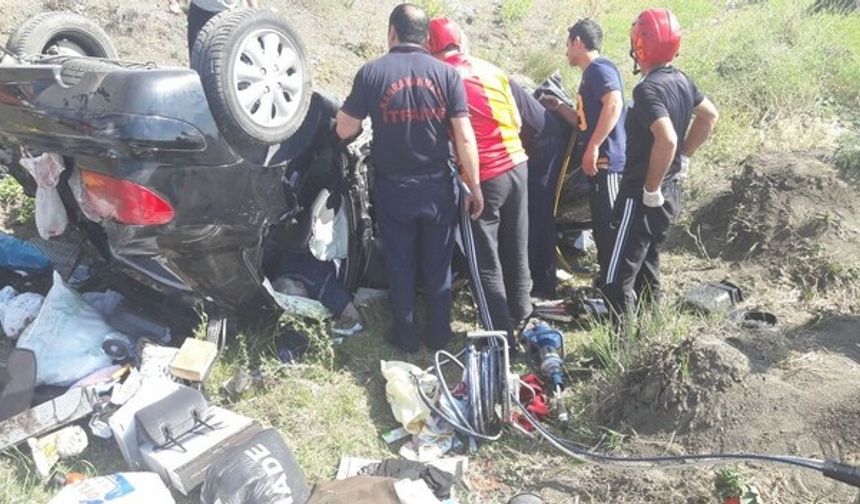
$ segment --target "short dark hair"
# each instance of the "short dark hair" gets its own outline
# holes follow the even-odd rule
[[[584,18],[577,21],[574,25],[569,28],[569,39],[572,40],[579,37],[587,49],[600,51],[602,47],[603,35],[601,27],[593,20],[589,18]]]
[[[407,3],[403,3],[395,7],[392,12],[389,19],[389,26],[394,28],[401,43],[409,43],[423,45],[427,40],[429,29],[429,20],[425,11],[420,7],[416,5]]]

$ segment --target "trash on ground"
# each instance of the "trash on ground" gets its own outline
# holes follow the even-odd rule
[[[71,426],[39,438],[31,438],[27,440],[36,468],[37,473],[42,480],[47,480],[52,474],[51,470],[59,460],[79,455],[88,447],[87,435],[80,426]]]
[[[241,368],[236,370],[230,378],[221,385],[221,391],[226,395],[229,400],[234,402],[239,400],[246,391],[253,387],[262,383],[263,379],[259,371],[250,372]]]
[[[262,284],[266,290],[272,297],[278,306],[287,313],[317,320],[322,321],[329,318],[333,315],[327,310],[323,304],[318,301],[303,297],[284,294],[275,290],[269,280],[265,279]]]
[[[175,356],[179,352],[177,348],[161,346],[152,342],[142,341],[138,344],[141,363],[139,369],[143,379],[164,379],[169,380],[172,376],[169,371],[170,364]]]
[[[574,289],[571,295],[571,306],[570,304],[571,313],[576,317],[594,318],[600,320],[608,318],[610,314],[610,308],[603,295],[599,289],[588,287],[580,287]]]
[[[263,429],[256,421],[216,406],[209,406],[199,391],[186,387],[181,387],[134,413],[141,460],[148,469],[157,473],[176,490],[187,495],[204,482],[206,471],[212,463],[220,459],[235,446],[249,440]]]
[[[386,397],[390,405],[395,418],[400,422],[407,431],[414,435],[421,433],[425,423],[430,418],[430,410],[418,395],[413,378],[417,378],[420,386],[429,397],[434,397],[437,389],[437,380],[435,376],[425,373],[418,367],[409,363],[393,361],[381,361],[381,367],[382,373],[386,380]]]
[[[342,480],[338,480],[330,482],[321,482],[316,484],[309,499],[306,504],[401,504],[394,486],[397,480],[390,478],[386,478],[367,476],[356,476]]]
[[[432,416],[426,420],[421,432],[401,447],[398,452],[401,456],[409,461],[424,462],[429,462],[441,458],[454,448],[456,439],[454,430],[444,422]]]
[[[778,318],[773,314],[768,312],[752,310],[732,310],[728,316],[729,320],[744,329],[774,329],[778,324]]]
[[[125,461],[131,469],[143,469],[139,447],[137,430],[135,422],[135,413],[145,407],[158,401],[183,386],[168,379],[160,378],[142,378],[139,389],[110,417],[108,421],[117,445]],[[126,385],[132,379],[131,377],[126,381]]]
[[[403,428],[400,427],[382,434],[381,436],[384,441],[388,444],[393,444],[406,438],[412,435]]]
[[[169,370],[172,376],[179,379],[187,380],[191,382],[203,382],[206,378],[213,367],[218,355],[218,349],[215,343],[207,341],[191,338],[187,338],[182,345],[172,360],[169,366]]]
[[[156,474],[144,472],[129,472],[91,478],[76,482],[63,488],[48,504],[62,504],[101,503],[108,502],[112,504],[174,504],[175,502],[170,492]]]
[[[5,233],[0,233],[0,268],[35,273],[48,271],[51,267],[51,262],[49,258],[36,247],[30,243]]]
[[[37,293],[28,292],[19,294],[11,298],[0,304],[0,321],[5,335],[12,340],[17,340],[36,318],[40,311],[45,299],[45,297]],[[8,287],[4,289],[12,289]]]
[[[245,442],[236,446],[216,460],[208,469],[200,496],[201,504],[253,504],[267,502],[287,502],[304,503],[311,493],[304,474],[298,465],[292,452],[276,429],[266,429]]]
[[[49,292],[37,317],[18,340],[17,347],[34,351],[37,363],[37,385],[50,385],[67,386],[95,371],[111,365],[113,360],[103,352],[101,345],[106,338],[126,338],[108,325],[97,311],[89,305],[75,292],[69,288],[58,274],[54,272],[54,285]]]
[[[35,356],[32,351],[21,349],[14,349],[0,364],[0,422],[23,412],[29,408],[33,399],[36,375],[36,365]]]
[[[433,496],[440,499],[450,498],[452,486],[462,477],[462,472],[459,476],[456,472],[449,472],[434,466],[418,462],[390,459],[377,464],[373,464],[363,467],[359,474],[364,475],[395,478],[399,480],[410,480],[423,482],[425,487],[431,490]],[[413,502],[410,500],[403,500],[403,502]]]
[[[93,412],[95,405],[99,403],[98,395],[89,387],[71,389],[61,396],[33,407],[0,423],[0,452],[25,441],[30,437],[39,436],[80,420]]]
[[[40,236],[46,240],[63,234],[68,224],[68,216],[64,205],[57,188],[60,176],[65,169],[62,158],[58,154],[47,153],[35,158],[21,158],[20,163],[32,176],[37,183],[37,187],[35,200],[36,226]]]
[[[442,502],[434,495],[432,491],[424,481],[406,479],[395,482],[395,491],[400,503],[421,504],[442,504]]]
[[[727,314],[733,307],[745,298],[740,288],[725,280],[720,282],[703,284],[693,287],[684,297],[682,304],[686,309],[706,314]]]

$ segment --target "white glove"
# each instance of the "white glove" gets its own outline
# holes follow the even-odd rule
[[[654,192],[650,192],[645,188],[643,186],[643,203],[646,207],[655,208],[662,207],[665,201],[665,199],[660,188],[659,188]]]
[[[689,175],[690,159],[689,157],[682,155],[680,157],[680,170],[678,175],[680,179],[687,179]]]

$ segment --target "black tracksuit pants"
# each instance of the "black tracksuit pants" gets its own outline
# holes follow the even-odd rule
[[[622,178],[621,173],[611,172],[605,169],[599,169],[597,174],[590,178],[591,188],[589,199],[592,222],[593,235],[597,251],[599,270],[595,285],[600,286],[605,284],[606,275],[615,242],[615,231],[613,227],[615,203],[619,193]]]
[[[451,340],[450,314],[452,301],[451,280],[451,263],[455,238],[455,228],[458,211],[454,182],[445,166],[439,174],[391,178],[381,175],[376,176],[375,211],[383,248],[386,274],[390,289],[390,298],[394,320],[390,341],[402,350],[413,352],[419,349],[419,339],[415,324],[416,277],[420,273],[425,291],[427,311],[426,344],[432,349],[442,349]]]
[[[627,316],[636,309],[637,300],[650,297],[654,302],[660,299],[660,250],[666,238],[670,225],[675,222],[680,212],[681,186],[675,181],[664,182],[662,189],[665,200],[663,207],[651,208],[642,205],[642,188],[639,184],[621,188],[615,211],[615,220],[617,235],[607,271],[606,282],[602,289],[606,297],[618,316]]]
[[[554,213],[555,199],[559,175],[564,156],[566,144],[563,139],[550,139],[539,147],[529,150],[528,171],[528,204],[529,266],[533,283],[533,295],[547,299],[556,297],[557,280],[556,275],[556,258],[557,236]]]
[[[481,217],[472,223],[480,274],[494,330],[507,331],[510,337],[514,337],[514,330],[531,314],[532,308],[530,295],[531,285],[528,258],[528,176],[527,163],[523,162],[507,172],[481,183],[485,206]]]

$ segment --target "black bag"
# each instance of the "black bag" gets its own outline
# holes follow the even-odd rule
[[[292,453],[275,429],[268,429],[230,451],[210,466],[207,472],[200,497],[202,504],[304,504],[311,495],[303,472],[298,466]]]

